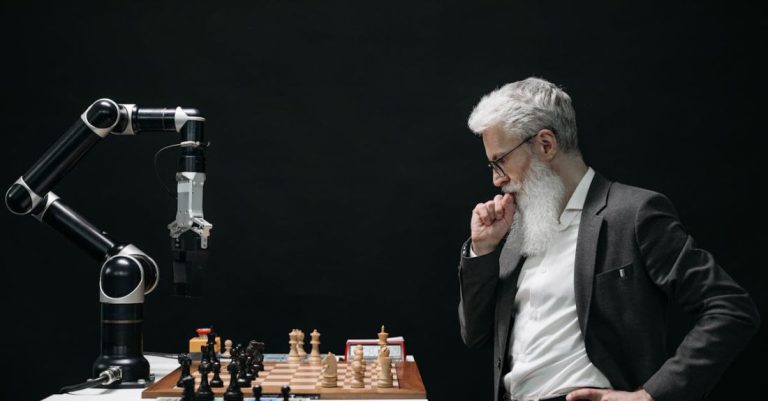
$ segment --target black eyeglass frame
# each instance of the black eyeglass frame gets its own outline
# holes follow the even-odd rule
[[[502,168],[500,164],[504,159],[507,156],[520,147],[524,144],[527,143],[539,133],[528,137],[523,141],[514,147],[510,150],[494,160],[490,160],[488,163],[488,167],[492,170],[492,172],[502,177],[506,176],[506,174]]]

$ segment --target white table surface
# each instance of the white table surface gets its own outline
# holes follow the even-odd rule
[[[142,400],[141,394],[144,389],[85,389],[68,394],[55,394],[43,399],[46,401],[100,401],[104,400],[115,401],[135,401]],[[155,375],[156,381],[174,370],[178,367],[178,361],[174,358],[167,358],[150,355],[145,355],[150,364],[150,372]],[[427,401],[426,399],[422,400],[393,400],[365,400],[368,401]],[[245,400],[254,400],[246,395]],[[160,398],[155,400],[172,399],[174,398]],[[266,401],[268,398],[262,396],[262,400]],[[221,400],[221,397],[215,400]]]

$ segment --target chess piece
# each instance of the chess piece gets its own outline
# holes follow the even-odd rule
[[[179,380],[176,385],[178,387],[183,388],[183,380],[187,377],[192,377],[191,375],[190,368],[192,361],[191,357],[187,354],[179,354],[177,358],[178,361],[181,366],[181,372]]]
[[[256,385],[252,387],[252,391],[254,399],[254,401],[261,401],[262,389],[260,385]]]
[[[255,377],[258,377],[258,371],[264,371],[264,367],[263,363],[264,357],[262,352],[265,347],[265,343],[252,340],[249,344],[249,346],[252,345],[254,358],[253,361],[253,365],[255,372]]]
[[[365,363],[363,353],[363,349],[362,345],[357,345],[354,350],[354,358],[352,362],[352,368],[353,376],[351,386],[353,388],[364,388]]]
[[[319,339],[321,335],[315,328],[311,334],[310,332],[311,340],[310,342],[312,347],[309,359],[311,365],[321,365],[321,357],[319,349],[320,341]]]
[[[201,375],[201,383],[198,389],[195,397],[195,401],[214,401],[214,395],[208,381],[208,374],[211,368],[209,363],[206,360],[202,361],[198,370]]]
[[[194,387],[195,381],[192,376],[185,376],[181,381],[183,390],[182,397],[180,401],[195,401],[195,394]]]
[[[306,351],[305,350],[305,334],[302,330],[298,330],[297,341],[297,350],[299,355],[302,359],[303,360],[307,355]]]
[[[236,356],[237,369],[238,367],[237,385],[242,388],[251,387],[251,381],[247,375],[247,369],[246,364],[247,356],[242,352]]]
[[[289,340],[290,350],[288,356],[288,363],[298,363],[301,361],[301,357],[298,352],[298,346],[297,348],[298,342],[298,334],[296,328],[289,333]]]
[[[337,361],[336,357],[330,351],[323,362],[321,374],[321,387],[328,388],[337,387],[337,383],[338,379],[337,374]]]
[[[221,363],[217,360],[212,363],[212,370],[214,375],[210,382],[210,386],[215,388],[219,388],[224,386],[223,380],[220,378]]]
[[[393,378],[391,368],[391,362],[389,348],[385,347],[380,349],[379,356],[378,355],[379,367],[377,385],[378,388],[389,388],[393,387]]]
[[[211,330],[211,331],[207,336],[207,346],[208,346],[210,362],[212,363],[219,360],[218,359],[218,358],[216,350],[216,341],[215,341],[217,334]]]
[[[281,389],[281,393],[283,397],[283,401],[289,401],[290,393],[290,386],[286,385],[283,385]]]
[[[231,357],[232,343],[233,345],[232,340],[229,339],[225,340],[225,350],[223,354],[221,355],[224,357]]]
[[[378,334],[378,343],[380,347],[386,347],[387,345],[388,338],[389,332],[388,334],[385,330],[385,326],[383,325],[382,324],[381,329],[381,330]]]
[[[232,361],[227,368],[230,374],[230,382],[224,395],[224,401],[243,401],[243,394],[237,382],[238,370],[238,365]]]

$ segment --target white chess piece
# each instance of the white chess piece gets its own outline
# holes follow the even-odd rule
[[[228,339],[225,342],[225,350],[223,354],[221,355],[224,357],[231,357],[231,352],[233,345],[233,344],[232,340]]]
[[[321,357],[319,349],[320,341],[319,339],[321,335],[315,328],[311,334],[310,332],[311,340],[310,342],[312,347],[309,359],[311,365],[317,365],[321,363]]]
[[[298,342],[297,337],[297,330],[295,329],[289,333],[289,340],[290,350],[288,354],[288,363],[300,363],[301,357],[298,352],[297,347]]]
[[[386,347],[381,349],[380,348],[379,358],[379,369],[378,376],[377,387],[382,388],[389,388],[393,387],[393,378],[391,368],[391,362],[389,349]]]
[[[303,331],[299,330],[297,332],[297,350],[299,355],[303,360],[307,355],[307,354],[305,350],[305,334]]]
[[[354,350],[354,358],[352,362],[352,368],[353,376],[352,380],[351,387],[356,388],[360,388],[364,387],[365,361],[363,355],[363,349],[362,345],[357,345]]]
[[[338,379],[337,374],[337,363],[336,356],[329,352],[325,359],[323,363],[321,374],[321,387],[329,388],[332,387],[337,387],[337,383]]]

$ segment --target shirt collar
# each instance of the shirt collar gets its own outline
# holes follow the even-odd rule
[[[574,191],[565,208],[565,210],[583,210],[583,209],[588,191],[595,174],[594,170],[590,166],[587,171],[582,178]]]
[[[578,217],[583,209],[588,191],[595,174],[594,170],[590,167],[582,178],[571,196],[565,208],[560,216],[558,229],[563,230],[573,224],[577,215]]]

